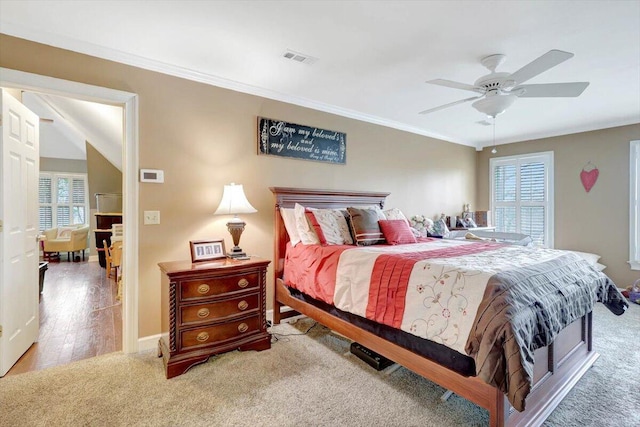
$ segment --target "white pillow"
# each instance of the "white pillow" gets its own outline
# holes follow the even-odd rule
[[[297,230],[295,212],[294,208],[280,208],[280,213],[284,223],[287,232],[289,236],[291,245],[294,246],[301,241],[299,234]]]
[[[315,232],[310,225],[306,217],[305,212],[305,207],[297,203],[296,202],[294,209],[295,218],[296,224],[296,228],[302,244],[307,245],[319,244],[320,242]]]
[[[338,209],[317,209],[312,211],[313,214],[321,229],[327,245],[352,245],[353,241],[344,215],[342,210]]]
[[[595,266],[600,258],[602,257],[596,254],[576,251],[571,251],[578,255],[588,262],[590,264]]]
[[[59,227],[58,226],[56,239],[69,240],[71,239],[71,232],[77,228],[78,227],[70,226],[68,227]]]
[[[409,222],[406,217],[399,208],[392,208],[390,209],[384,210],[383,213],[385,216],[387,220],[395,220],[402,219],[406,221],[408,225],[410,223]]]

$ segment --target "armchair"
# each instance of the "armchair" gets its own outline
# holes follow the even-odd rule
[[[44,231],[43,251],[45,255],[52,253],[67,252],[68,261],[72,260],[72,254],[78,251],[82,251],[82,257],[83,261],[85,251],[88,247],[88,240],[89,226],[82,224],[80,225],[54,228]]]

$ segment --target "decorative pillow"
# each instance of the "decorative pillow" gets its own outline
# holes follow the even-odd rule
[[[320,244],[325,245],[328,243],[324,235],[321,227],[317,220],[315,215],[316,211],[314,209],[313,213],[310,209],[306,208],[305,215],[309,224],[315,233],[318,238]]]
[[[72,231],[76,229],[76,227],[58,227],[57,231],[57,235],[56,238],[59,239],[63,239],[70,240]]]
[[[458,220],[460,223],[460,227],[469,228],[476,228],[477,226],[473,219],[469,216],[465,218],[458,218]]]
[[[295,214],[295,210],[292,208],[280,208],[280,212],[287,232],[289,236],[291,245],[294,246],[301,241],[300,237],[297,230]]]
[[[379,225],[382,232],[387,243],[393,245],[415,243],[417,242],[416,238],[410,229],[409,225],[405,219],[396,219],[392,220],[379,220]]]
[[[353,245],[353,240],[345,217],[344,210],[338,209],[317,209],[312,211],[312,213],[320,228],[326,242],[323,243],[321,237],[321,243],[330,245]],[[320,233],[316,232],[320,239]]]
[[[374,245],[386,242],[379,226],[378,221],[385,218],[379,218],[383,211],[370,208],[364,208],[364,209],[349,207],[347,209],[349,213],[352,231],[353,231],[356,244],[361,246]]]
[[[408,224],[408,221],[406,217],[399,208],[392,208],[390,209],[384,210],[383,213],[384,214],[386,219],[389,220],[397,220],[401,219],[407,221]]]
[[[440,219],[436,221],[435,220],[433,227],[434,230],[433,235],[436,236],[444,236],[448,235],[449,231],[444,219]]]
[[[430,234],[434,234],[434,228],[433,230],[434,222],[430,219],[422,215],[415,215],[411,217],[410,224],[420,235],[421,237],[425,237]]]
[[[320,244],[320,240],[314,231],[309,223],[305,214],[305,207],[301,205],[296,203],[294,208],[294,212],[296,221],[296,228],[302,244],[307,245],[316,244]]]

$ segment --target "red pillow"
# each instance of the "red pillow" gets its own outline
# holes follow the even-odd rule
[[[398,219],[396,220],[379,220],[379,226],[387,242],[392,245],[415,243],[417,243],[416,237],[412,233],[405,219]]]
[[[327,243],[326,239],[319,224],[312,211],[308,210],[305,210],[305,215],[309,223],[315,232],[319,240],[321,245],[325,246]]]

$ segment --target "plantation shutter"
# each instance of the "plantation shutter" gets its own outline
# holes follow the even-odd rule
[[[516,232],[517,228],[516,220],[517,222],[515,204],[517,196],[517,172],[515,164],[505,164],[494,167],[494,190],[496,205],[494,210],[495,214],[495,219],[496,229],[500,231],[511,232]]]
[[[85,180],[78,178],[72,178],[72,193],[73,215],[73,224],[83,224],[87,223],[86,218],[85,206],[87,201],[86,196]]]
[[[522,233],[530,236],[535,244],[552,246],[552,212],[551,205],[552,201],[550,193],[552,172],[552,152],[533,155],[518,157],[495,158],[490,161],[492,186],[491,191],[491,207],[494,217],[494,222],[497,231]]]
[[[48,175],[42,175],[39,179],[39,228],[41,232],[47,229],[53,228],[52,192],[52,178]]]
[[[39,197],[40,229],[42,231],[51,228],[63,226],[88,223],[88,195],[87,178],[86,174],[53,173],[49,172],[41,172],[39,182]]]

